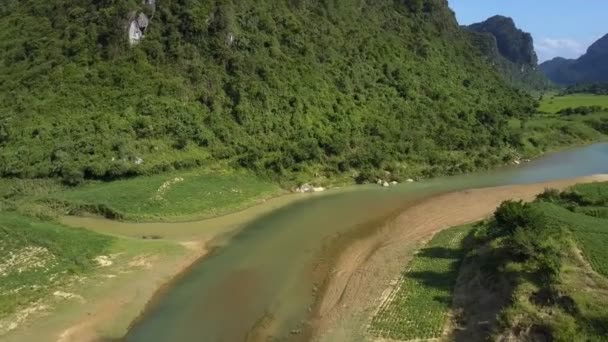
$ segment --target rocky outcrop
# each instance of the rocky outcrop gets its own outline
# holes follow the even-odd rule
[[[501,16],[494,16],[483,22],[470,25],[468,28],[474,31],[491,34],[496,40],[497,47],[500,54],[510,61],[519,65],[527,65],[532,67],[536,67],[538,62],[538,58],[534,48],[533,39],[530,33],[525,32],[517,28],[512,18]]]
[[[146,31],[150,25],[151,19],[147,14],[142,11],[138,12],[133,12],[130,17],[131,17],[128,29],[129,42],[131,46],[137,45],[144,37]],[[147,7],[153,14],[156,7],[156,0],[143,0],[142,4]]]
[[[136,18],[132,19],[130,23],[128,32],[130,45],[133,46],[137,44],[144,38],[146,30],[149,24],[149,20],[147,16],[143,13],[139,13]]]
[[[297,193],[305,193],[324,192],[326,189],[323,187],[317,187],[307,183],[300,186],[294,190]]]
[[[493,65],[497,68],[507,81],[517,86],[524,88],[529,88],[537,90],[544,89],[550,86],[550,81],[538,70],[538,58],[534,48],[533,38],[530,33],[525,32],[518,28],[512,18],[501,16],[494,16],[483,22],[464,27],[464,29],[469,35],[470,40]]]

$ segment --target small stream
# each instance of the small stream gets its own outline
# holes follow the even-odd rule
[[[124,339],[129,342],[204,341],[245,341],[254,327],[262,330],[274,340],[284,340],[293,337],[290,332],[301,328],[310,316],[310,309],[314,302],[315,269],[323,260],[318,259],[336,238],[392,215],[418,199],[445,192],[491,186],[532,183],[604,173],[608,173],[608,144],[603,143],[552,154],[522,166],[504,168],[489,172],[442,178],[384,188],[373,185],[352,187],[309,198],[268,212],[248,223],[227,244],[193,266],[188,274],[175,281],[171,288],[153,303],[141,319],[136,322]],[[206,229],[205,220],[197,223],[198,229]]]

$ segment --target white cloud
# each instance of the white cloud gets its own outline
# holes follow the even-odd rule
[[[557,57],[572,58],[577,58],[585,53],[590,43],[566,38],[555,39],[553,38],[545,38],[535,43],[535,47],[541,62]]]

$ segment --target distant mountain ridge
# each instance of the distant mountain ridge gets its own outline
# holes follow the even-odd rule
[[[608,33],[590,46],[585,54],[577,59],[569,59],[558,57],[540,64],[540,69],[554,82],[561,85],[571,85],[581,83],[604,83],[608,82]]]
[[[534,89],[544,89],[550,86],[550,82],[538,69],[538,59],[531,34],[518,28],[512,18],[496,15],[483,22],[464,27],[471,37],[472,41],[501,73],[507,81],[521,88]]]

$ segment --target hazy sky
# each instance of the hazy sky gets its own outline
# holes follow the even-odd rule
[[[449,0],[450,6],[456,13],[459,23],[465,25],[482,21],[494,15],[498,14],[512,17],[518,27],[532,34],[535,42],[535,46],[541,62],[557,56],[569,58],[575,58],[585,53],[588,46],[608,32],[608,0]]]

